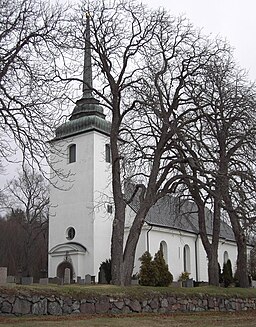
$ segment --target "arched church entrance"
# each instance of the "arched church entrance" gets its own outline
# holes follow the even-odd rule
[[[65,284],[65,278],[67,283],[68,279],[70,283],[71,280],[72,282],[74,270],[72,265],[71,263],[67,261],[64,261],[58,265],[57,270],[57,277],[60,278]]]

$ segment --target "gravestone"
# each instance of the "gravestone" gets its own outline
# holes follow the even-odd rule
[[[7,275],[7,283],[16,283],[16,277],[14,276],[9,275],[8,277]]]
[[[29,285],[33,284],[33,277],[22,277],[21,280],[21,284],[24,285]]]
[[[70,269],[69,268],[65,268],[64,275],[64,284],[70,284]]]
[[[91,284],[92,278],[91,280],[91,275],[87,274],[86,276],[85,274],[85,284]]]
[[[53,277],[55,278],[49,278],[48,280],[50,284],[54,284],[61,285],[63,284],[63,279],[58,277]]]
[[[102,284],[107,284],[106,278],[105,275],[105,271],[101,268],[103,267],[100,267],[98,279],[99,279],[99,283]]]
[[[48,281],[49,283],[48,278],[40,278],[39,280],[39,284],[44,285],[48,285]]]
[[[7,267],[0,267],[0,284],[6,284],[7,282]]]

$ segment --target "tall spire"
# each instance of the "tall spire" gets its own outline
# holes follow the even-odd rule
[[[77,101],[74,109],[71,115],[70,120],[76,120],[82,117],[88,116],[92,117],[97,116],[105,120],[105,116],[102,108],[99,104],[98,100],[94,98],[92,90],[92,62],[91,53],[90,30],[90,16],[88,11],[86,14],[85,44],[84,53],[83,83],[83,91],[82,98]]]
[[[90,29],[90,17],[89,12],[86,15],[85,43],[84,54],[83,81],[83,93],[81,98],[77,101],[72,113],[68,121],[63,124],[56,129],[56,136],[54,140],[62,139],[66,138],[91,131],[96,131],[108,135],[110,134],[111,125],[112,124],[105,119],[105,115],[99,101],[93,96],[92,85],[92,61],[91,52]]]
[[[111,123],[105,120],[105,115],[99,101],[93,96],[92,87],[92,61],[91,52],[90,29],[90,17],[89,12],[86,15],[85,43],[84,54],[83,81],[83,93],[81,98],[77,101],[74,109],[69,120],[60,126],[56,130],[56,136],[54,140],[62,139],[66,138],[91,131],[97,131],[106,135],[110,135]]]
[[[92,72],[91,55],[90,36],[90,15],[88,11],[86,14],[86,21],[85,40],[84,63],[83,78],[83,98],[92,98]]]

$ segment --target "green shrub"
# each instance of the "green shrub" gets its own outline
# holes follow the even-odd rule
[[[140,284],[144,286],[155,286],[158,278],[158,271],[156,266],[152,260],[152,258],[151,254],[147,251],[138,259],[142,262],[141,263],[139,275]]]
[[[223,267],[223,271],[222,275],[224,284],[224,287],[228,287],[233,281],[233,277],[231,261],[228,258],[227,263],[224,263]]]
[[[100,271],[103,270],[107,284],[108,283],[109,285],[112,279],[111,270],[111,259],[106,259],[105,261],[101,263],[100,267]]]
[[[152,260],[152,258],[151,254],[147,251],[145,252],[139,260],[141,261],[140,271],[139,274],[140,284],[146,286],[168,286],[173,281],[173,277],[171,273],[169,272],[168,267],[168,266],[165,261],[163,255],[161,248],[155,255],[154,260]]]
[[[169,272],[168,265],[167,265],[163,256],[163,253],[161,247],[158,252],[155,255],[154,260],[153,262],[156,267],[158,272],[155,286],[168,286],[172,283],[173,279],[173,275]]]
[[[222,284],[223,282],[223,274],[222,274],[220,265],[218,262],[218,266],[219,278],[219,283]]]
[[[179,277],[178,281],[182,282],[188,280],[190,276],[190,273],[188,272],[182,272]]]

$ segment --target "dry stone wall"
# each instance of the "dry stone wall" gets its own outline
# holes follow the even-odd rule
[[[97,314],[108,313],[112,314],[133,313],[160,313],[214,311],[236,311],[256,309],[256,298],[228,298],[212,297],[205,295],[198,297],[177,296],[173,295],[169,296],[155,296],[151,298],[143,300],[139,300],[130,298],[114,298],[109,296],[99,297],[94,297],[86,299],[76,299],[59,296],[52,296],[48,297],[37,295],[30,296],[20,295],[6,295],[2,294],[0,297],[0,315],[56,315],[79,314]]]

